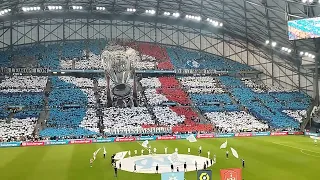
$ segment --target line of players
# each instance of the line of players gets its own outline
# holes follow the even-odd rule
[[[115,155],[114,153],[111,157],[111,163],[114,168],[115,176],[116,178],[117,176],[117,169],[114,157],[115,157]],[[214,161],[216,164],[216,155],[214,155],[214,159],[210,159],[210,151],[207,152],[209,160],[212,166]],[[208,165],[209,165],[209,161],[207,160],[208,161],[204,162],[203,169],[207,169]],[[242,163],[242,167],[245,168],[245,163],[244,159],[241,159]],[[186,173],[187,169],[187,165],[185,161],[184,166],[184,170]],[[174,172],[174,166],[172,163],[170,167],[172,172]],[[200,156],[202,152],[202,148],[200,145],[199,150],[199,156]],[[198,170],[198,166],[197,161],[195,161],[195,165],[196,171]],[[228,160],[229,156],[229,151],[226,151],[226,157]],[[156,173],[158,173],[159,169],[158,163],[156,166]],[[91,159],[90,160],[90,165],[92,168],[93,161],[95,160]],[[136,164],[134,164],[134,171],[132,172],[136,172]],[[141,150],[141,155],[144,155],[144,149]],[[106,152],[104,152],[103,154],[104,160],[106,156]],[[165,154],[167,154],[167,147],[165,147],[164,150],[165,150]],[[188,148],[188,154],[190,154],[191,150],[192,149]],[[121,162],[119,162],[119,169],[121,169]],[[151,148],[148,149],[149,153],[150,155],[151,153]],[[158,148],[154,148],[154,153],[156,153],[157,149]],[[131,152],[129,149],[128,154],[130,156],[131,156]],[[175,152],[178,152],[178,148],[175,148]],[[136,156],[137,154],[137,150],[135,150],[134,152]],[[179,172],[179,167],[178,168],[177,166],[176,171]]]

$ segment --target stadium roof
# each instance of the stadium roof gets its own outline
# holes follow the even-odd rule
[[[32,14],[23,14],[22,7],[33,7],[37,6],[41,7],[41,11],[48,6],[63,6],[63,11],[59,13],[61,16],[70,17],[72,16],[85,17],[89,15],[85,13],[90,13],[92,17],[99,18],[104,18],[108,17],[117,18],[125,17],[127,8],[133,8],[137,9],[136,14],[138,15],[144,13],[148,9],[156,10],[157,14],[152,18],[158,18],[160,23],[160,16],[167,11],[172,13],[179,12],[183,18],[186,15],[202,16],[202,22],[208,18],[222,22],[224,27],[222,31],[253,43],[262,45],[268,40],[277,42],[277,46],[282,46],[296,50],[296,54],[300,51],[316,52],[316,40],[312,40],[288,41],[287,24],[288,20],[298,19],[318,16],[320,13],[320,6],[317,0],[310,4],[302,3],[302,0],[0,0],[2,9],[11,9],[13,16],[3,17],[0,20],[5,21],[14,18],[18,19],[23,18],[33,18]],[[70,11],[70,6],[83,6],[82,12],[74,12]],[[105,10],[97,12],[95,9],[97,7],[105,7]],[[42,17],[46,17],[51,14],[43,13]],[[111,16],[118,13],[121,16]],[[143,17],[148,20],[153,20],[148,17]],[[169,20],[164,22],[170,23]]]

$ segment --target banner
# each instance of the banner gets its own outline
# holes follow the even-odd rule
[[[235,133],[235,137],[251,137],[252,135],[252,133]]]
[[[21,142],[3,142],[5,143],[0,143],[0,147],[19,147],[21,144]]]
[[[95,143],[100,143],[113,142],[115,141],[115,138],[113,137],[108,137],[110,138],[96,139],[92,141]]]
[[[116,139],[115,137],[115,142],[127,142],[136,141],[136,138],[134,137],[117,137]]]
[[[288,135],[288,132],[271,132],[271,136],[283,136]]]
[[[77,139],[75,140],[71,140],[70,139],[69,144],[91,144],[92,143],[92,139]]]
[[[155,139],[158,140],[174,140],[178,137],[174,136],[159,136]]]
[[[232,169],[222,169],[220,170],[220,174],[221,180],[242,180],[242,169],[240,168],[236,168]]]
[[[170,172],[168,173],[161,173],[161,180],[184,180],[184,172]]]
[[[22,141],[21,146],[44,146],[45,144],[45,142],[23,142]]]
[[[288,135],[303,135],[304,133],[303,132],[295,131],[290,131],[289,130]]]
[[[154,136],[141,136],[139,137],[140,136],[136,137],[136,140],[139,141],[152,140],[156,140],[156,137]]]
[[[233,137],[236,135],[233,133],[229,133],[225,134],[215,134],[215,137],[220,138],[224,138]]]
[[[198,133],[197,138],[214,138],[214,134],[199,134]]]
[[[191,135],[191,134],[182,134],[178,135],[173,135],[176,136],[176,139],[187,139],[187,137]],[[192,134],[193,135],[196,137],[196,134]]]
[[[320,136],[320,133],[316,133],[308,132],[303,133],[307,136]]]
[[[270,136],[270,132],[253,132],[253,134],[252,132],[253,136]]]
[[[48,140],[50,141],[46,141],[45,144],[46,145],[62,145],[69,144],[69,140]]]
[[[200,170],[198,171],[197,172],[197,180],[211,180],[212,178],[212,171],[210,170]]]

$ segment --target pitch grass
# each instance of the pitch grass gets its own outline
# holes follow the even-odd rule
[[[37,147],[13,148],[4,148],[0,149],[0,180],[110,180],[115,179],[113,169],[110,164],[110,155],[119,151],[130,150],[133,152],[136,148],[140,154],[141,146],[136,142],[122,142],[118,143],[111,143],[83,145],[68,145]],[[320,145],[315,146],[311,138],[302,136],[286,136],[284,137],[264,137],[234,138],[228,138],[229,147],[233,147],[238,151],[240,158],[244,158],[246,163],[246,167],[243,171],[243,179],[248,180],[308,180],[319,179],[320,161]],[[226,168],[236,168],[241,167],[241,163],[240,159],[235,159],[231,154],[229,159],[225,159],[225,150],[220,150],[219,147],[226,139],[202,139],[195,143],[190,143],[186,140],[166,141],[151,141],[150,144],[158,149],[158,153],[164,153],[164,147],[168,147],[169,153],[173,152],[175,147],[179,148],[179,153],[187,153],[187,148],[191,147],[191,153],[197,154],[198,147],[201,145],[203,150],[204,157],[209,149],[211,151],[211,155],[216,154],[217,158],[217,163],[210,168],[213,172],[213,179],[219,180],[219,169]],[[120,170],[118,173],[118,180],[148,180],[153,179],[160,180],[160,174],[142,174],[125,172]],[[107,152],[107,158],[103,160],[101,151],[92,168],[89,167],[89,160],[95,150],[105,145]],[[185,174],[186,180],[196,180],[196,172],[189,172]]]

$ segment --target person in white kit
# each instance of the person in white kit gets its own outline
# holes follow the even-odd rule
[[[190,148],[188,148],[188,154],[190,154]]]
[[[199,157],[201,154],[202,150],[202,146],[199,146]]]
[[[175,148],[175,152],[178,153],[178,148]]]
[[[214,153],[214,162],[216,162],[216,155]]]
[[[135,156],[137,156],[137,150],[134,150]]]
[[[156,155],[157,148],[154,148],[153,150]]]
[[[141,150],[141,155],[145,154],[144,153],[144,149]]]
[[[317,147],[317,139],[314,139],[314,143]]]
[[[148,149],[149,153],[150,155],[151,153],[151,148]]]
[[[208,158],[210,158],[210,151],[208,151],[207,154],[208,154]]]
[[[164,148],[165,154],[167,154],[167,147]]]
[[[128,154],[130,158],[131,155],[131,151],[129,149]]]

